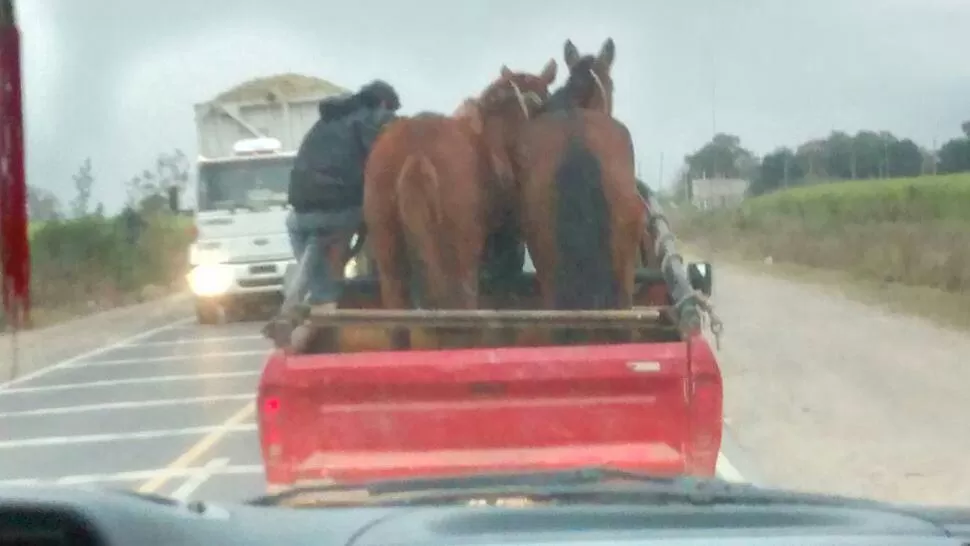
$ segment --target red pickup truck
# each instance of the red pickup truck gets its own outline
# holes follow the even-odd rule
[[[631,310],[562,312],[511,309],[488,311],[379,311],[379,292],[375,279],[349,279],[340,312],[314,318],[320,326],[334,329],[334,345],[319,354],[295,355],[276,350],[265,365],[258,393],[258,425],[267,482],[271,491],[313,483],[345,482],[380,478],[472,472],[606,466],[665,475],[714,476],[722,432],[722,382],[715,356],[703,331],[710,288],[710,264],[685,266],[672,249],[672,238],[662,236],[667,225],[650,224],[664,268],[638,272],[638,306]],[[560,345],[550,342],[549,331],[566,328],[623,329],[626,341]],[[480,332],[478,343],[458,348],[439,348],[435,333],[444,328]],[[390,330],[408,329],[412,340],[411,350],[390,351]],[[523,273],[519,300],[528,302],[535,293],[535,275]]]

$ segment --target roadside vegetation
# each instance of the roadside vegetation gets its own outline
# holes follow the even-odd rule
[[[96,181],[91,160],[84,160],[74,177],[75,197],[65,204],[49,191],[35,187],[29,188],[28,207],[30,216],[32,327],[38,327],[89,313],[160,297],[182,288],[187,266],[187,252],[191,237],[192,222],[189,218],[173,213],[169,207],[168,188],[184,189],[188,180],[188,163],[184,153],[177,151],[159,156],[155,166],[126,181],[127,205],[119,214],[106,214],[101,204],[92,204],[92,190]],[[0,320],[5,329],[7,320]]]
[[[742,259],[793,274],[810,276],[811,269],[832,280],[854,279],[875,288],[885,303],[896,303],[930,317],[970,327],[970,123],[964,123],[965,135],[947,142],[938,152],[902,144],[889,133],[862,132],[854,137],[838,133],[795,150],[781,149],[758,161],[734,140],[735,150],[720,149],[720,158],[734,156],[748,171],[736,169],[727,175],[752,180],[748,197],[739,206],[699,210],[682,199],[677,218],[677,234],[698,249],[717,257]],[[686,172],[704,168],[704,149],[687,158]],[[884,139],[881,146],[868,141],[870,135],[881,135]],[[679,189],[686,196],[686,182],[685,174]],[[709,156],[711,147],[717,148],[716,139],[705,149]]]

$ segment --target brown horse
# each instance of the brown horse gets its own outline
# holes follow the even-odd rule
[[[373,147],[365,169],[364,215],[380,281],[382,303],[385,308],[409,309],[414,303],[427,308],[473,309],[478,307],[479,275],[487,238],[513,230],[512,240],[517,238],[514,219],[516,194],[509,154],[509,142],[525,122],[534,115],[549,96],[548,86],[555,80],[557,66],[551,59],[539,75],[516,73],[502,66],[501,75],[475,100],[465,101],[453,117],[425,113],[393,122],[382,133]]]
[[[608,39],[597,56],[581,56],[570,41],[566,41],[564,57],[571,74],[564,86],[553,94],[541,113],[524,128],[516,145],[515,163],[520,184],[523,230],[537,273],[540,293],[545,307],[555,309],[606,309],[629,308],[632,302],[640,242],[646,220],[646,210],[636,185],[632,139],[627,128],[612,117],[613,84],[610,72],[616,51],[612,39]]]

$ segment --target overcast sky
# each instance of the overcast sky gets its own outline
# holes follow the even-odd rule
[[[738,134],[746,145],[761,155],[779,144],[791,144],[838,129],[885,128],[929,146],[958,134],[960,121],[970,119],[970,0],[407,0],[165,0],[20,0],[17,5],[24,34],[29,182],[55,191],[65,203],[74,195],[71,176],[85,157],[92,157],[96,176],[95,198],[113,210],[124,202],[123,181],[151,164],[158,153],[179,147],[195,157],[192,105],[248,78],[293,71],[321,77],[351,88],[379,76],[398,86],[405,110],[450,110],[496,77],[503,62],[514,69],[538,71],[551,56],[557,60],[563,77],[562,44],[570,37],[583,52],[595,52],[608,35],[616,41],[616,116],[631,127],[644,178],[655,185],[663,153],[666,178],[673,175],[685,155],[709,139],[716,121],[716,130]]]

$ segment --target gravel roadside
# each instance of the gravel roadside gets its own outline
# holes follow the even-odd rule
[[[970,334],[944,328],[923,320],[850,300],[832,288],[788,280],[714,259],[714,302],[725,327],[720,357],[725,383],[725,415],[736,440],[768,484],[796,489],[865,496],[882,500],[936,504],[970,504],[970,400],[966,390],[970,380]]]
[[[106,345],[114,343],[143,331],[158,327],[181,318],[192,317],[191,297],[185,292],[151,301],[114,309],[82,317],[48,327],[16,333],[16,342],[13,334],[0,334],[0,385],[13,378],[14,374],[20,376]],[[14,362],[15,347],[17,359],[16,368]]]

